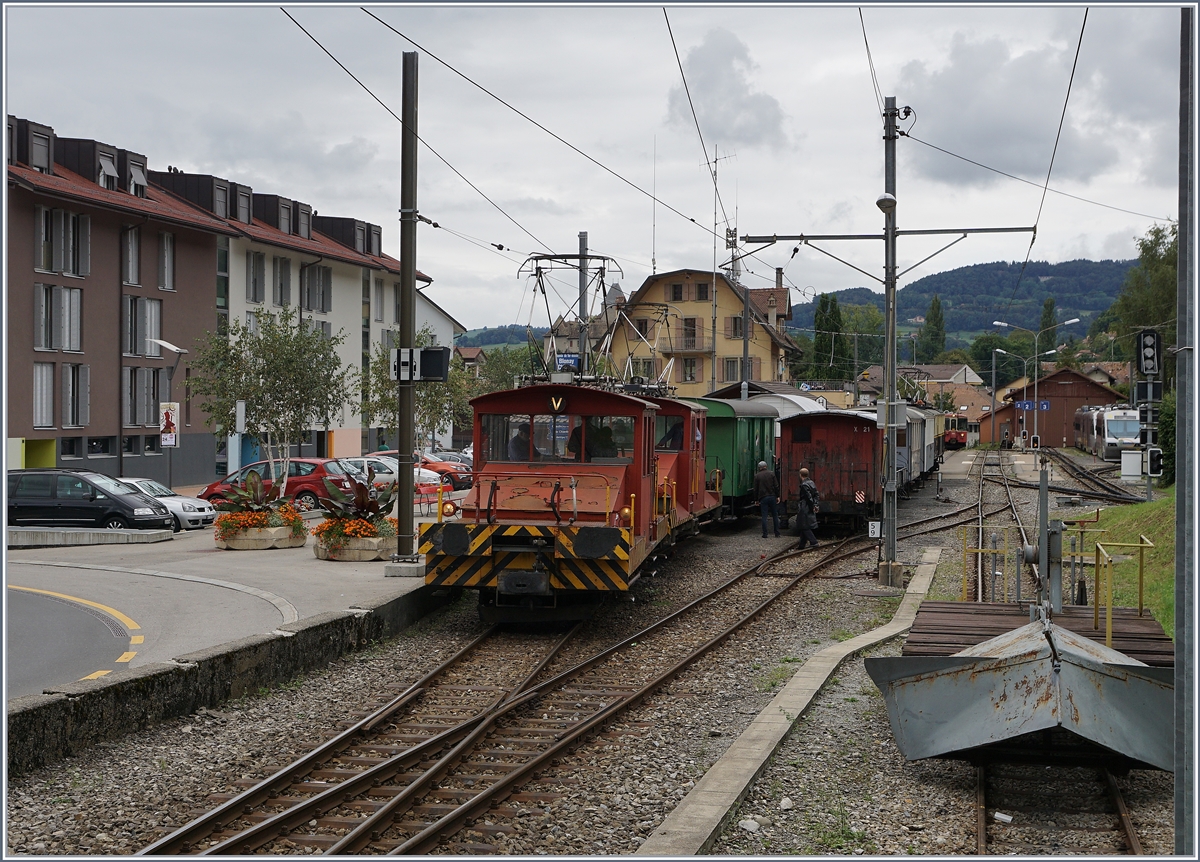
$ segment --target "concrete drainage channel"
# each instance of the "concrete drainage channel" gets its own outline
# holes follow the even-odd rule
[[[277,630],[178,657],[173,660],[118,672],[103,678],[54,687],[45,693],[13,699],[7,703],[7,763],[10,776],[32,771],[96,745],[145,729],[167,719],[192,713],[291,679],[298,673],[316,669],[375,640],[390,638],[451,599],[449,592],[422,587],[397,597],[343,611],[327,612],[280,626]]]

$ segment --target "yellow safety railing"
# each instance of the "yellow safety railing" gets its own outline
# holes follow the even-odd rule
[[[1009,598],[1008,578],[1009,572],[1009,560],[1011,547],[1009,539],[1010,531],[1018,528],[1014,526],[1004,526],[984,529],[990,533],[1002,532],[1004,539],[1003,548],[979,548],[971,547],[972,541],[969,537],[971,531],[978,532],[978,526],[963,526],[962,601],[967,601],[969,594],[969,559],[971,555],[993,554],[1001,558],[1002,566],[1002,584],[1003,588],[1002,601],[1007,602]],[[997,601],[993,595],[991,601]],[[988,572],[989,581],[992,573]],[[1019,564],[1017,570],[1019,576]]]
[[[1102,575],[1104,579],[1107,606],[1107,645],[1111,646],[1111,628],[1113,579],[1115,559],[1109,552],[1110,548],[1129,548],[1138,550],[1138,616],[1144,615],[1144,586],[1145,554],[1146,550],[1155,548],[1153,542],[1144,535],[1139,535],[1139,543],[1097,542],[1094,551],[1095,586],[1096,598],[1094,602],[1094,628],[1099,629],[1099,608],[1098,604]]]

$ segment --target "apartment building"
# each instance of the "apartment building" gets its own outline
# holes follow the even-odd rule
[[[117,476],[144,476],[180,485],[211,481],[217,441],[198,406],[186,397],[187,361],[159,342],[189,349],[211,324],[213,281],[219,245],[237,233],[220,219],[152,185],[145,155],[92,140],[58,137],[50,126],[11,116],[7,117],[8,360],[8,466],[75,466]],[[179,401],[177,448],[162,449],[159,432],[159,402]]]
[[[611,353],[618,370],[626,375],[657,379],[669,370],[667,382],[676,387],[679,396],[702,396],[730,382],[740,381],[743,355],[743,310],[747,291],[750,303],[750,329],[749,333],[750,381],[791,382],[786,359],[790,352],[800,350],[783,326],[792,314],[789,293],[778,276],[775,288],[751,289],[731,281],[724,274],[705,271],[682,269],[649,277],[620,308],[620,315],[612,331]]]

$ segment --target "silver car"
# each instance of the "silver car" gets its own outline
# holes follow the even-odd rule
[[[388,483],[397,481],[399,468],[398,462],[394,457],[373,455],[361,457],[344,457],[340,460],[353,464],[361,473],[366,474],[368,467],[374,471],[375,483]],[[414,466],[414,484],[431,484],[436,486],[440,480],[439,475],[434,471]]]
[[[212,504],[204,500],[180,495],[155,480],[144,478],[121,477],[121,481],[138,491],[155,499],[167,508],[172,516],[174,532],[178,532],[183,529],[199,529],[213,524],[217,514]]]

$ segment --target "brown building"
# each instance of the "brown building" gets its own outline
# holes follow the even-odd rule
[[[1038,380],[1036,394],[1037,401],[1049,402],[1049,410],[1039,412],[1036,422],[1042,446],[1057,448],[1070,445],[1073,440],[1073,420],[1076,410],[1084,405],[1098,406],[1116,403],[1125,403],[1125,397],[1110,387],[1103,385],[1072,369],[1061,369]],[[1003,406],[998,404],[995,416],[996,438],[1003,441],[1007,433],[1009,439],[1020,440],[1022,428],[1032,436],[1035,428],[1034,411],[1016,410],[1015,401],[1035,401],[1035,387],[1030,383],[1009,393]],[[988,411],[980,415],[980,443],[987,444],[992,442],[992,417]]]
[[[186,397],[187,356],[183,356],[168,394],[168,374],[177,357],[153,338],[188,349],[213,322],[218,237],[235,232],[205,212],[149,184],[146,156],[93,141],[56,137],[52,128],[9,116],[8,121],[8,379],[8,466],[75,466],[113,475],[145,476],[180,485],[211,481],[216,441],[197,405]],[[180,401],[179,448],[164,451],[159,442],[159,402]]]

